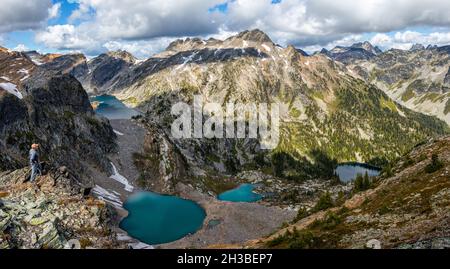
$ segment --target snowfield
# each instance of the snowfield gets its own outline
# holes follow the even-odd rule
[[[134,188],[128,181],[124,176],[120,175],[115,165],[111,162],[111,164],[113,168],[113,175],[109,178],[113,179],[118,182],[124,185],[125,186],[125,190],[129,192],[133,192]]]
[[[119,209],[123,207],[123,204],[118,196],[97,185],[96,185],[94,189],[93,188],[93,193],[97,195],[99,199],[111,204],[117,208],[119,208]]]
[[[12,94],[19,98],[19,99],[23,99],[23,95],[17,90],[17,85],[7,82],[9,83],[0,83],[0,88],[2,88],[11,94]]]

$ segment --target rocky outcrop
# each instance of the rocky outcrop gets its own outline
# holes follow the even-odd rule
[[[108,121],[96,116],[90,104],[88,96],[78,81],[70,75],[57,76],[44,70],[39,70],[23,86],[24,99],[20,99],[10,94],[0,94],[0,109],[2,117],[0,119],[0,158],[7,161],[0,163],[0,170],[22,167],[28,165],[27,156],[29,148],[32,143],[41,143],[42,159],[55,166],[65,165],[72,171],[76,172],[81,178],[88,174],[88,167],[97,167],[104,171],[110,171],[110,165],[105,155],[115,150],[115,135]]]
[[[0,173],[0,249],[49,249],[74,248],[123,248],[116,240],[116,234],[111,230],[113,214],[106,204],[89,196],[89,191],[79,186],[66,168],[62,167],[39,178],[36,185],[28,183],[23,183],[27,176],[28,169]]]

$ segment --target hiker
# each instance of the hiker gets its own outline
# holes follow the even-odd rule
[[[38,149],[39,151],[39,144],[33,144],[29,153],[29,158],[30,164],[32,171],[31,175],[30,182],[34,182],[35,181],[37,176],[39,175],[40,176],[42,172],[41,173],[41,168],[40,163]]]

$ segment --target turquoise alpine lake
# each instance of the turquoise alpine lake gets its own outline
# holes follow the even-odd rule
[[[202,207],[192,201],[186,200],[173,196],[169,196],[148,192],[144,192],[135,195],[128,199],[123,207],[130,213],[120,224],[120,228],[127,232],[130,236],[147,244],[156,245],[173,242],[196,232],[201,228],[206,217],[206,213]]]
[[[111,120],[130,119],[134,116],[140,115],[138,114],[140,113],[133,109],[128,107],[115,97],[110,95],[103,95],[99,96],[95,96],[90,98],[91,103],[96,104],[97,108],[95,110],[96,113],[105,117]]]
[[[264,198],[263,197],[263,196],[254,192],[255,186],[251,184],[244,184],[242,185],[241,185],[237,188],[223,193],[218,196],[218,199],[222,201],[235,202],[244,202],[249,203],[256,202]]]
[[[337,167],[336,172],[340,178],[341,182],[346,183],[353,181],[357,178],[358,175],[363,175],[363,177],[366,173],[371,177],[375,177],[380,175],[381,171],[381,169],[366,164],[358,163],[349,163],[345,164],[342,164]]]

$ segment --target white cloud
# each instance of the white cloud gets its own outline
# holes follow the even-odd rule
[[[52,4],[51,0],[28,0],[24,1],[16,0],[1,0],[0,17],[0,32],[7,32],[20,30],[24,30],[35,29],[42,26],[45,22],[50,16],[55,9]]]
[[[351,42],[357,42],[366,33],[381,33],[373,38],[373,42],[378,45],[406,46],[414,38],[443,43],[447,38],[445,34],[439,33],[419,36],[406,32],[396,37],[390,37],[384,33],[411,29],[417,26],[436,27],[450,27],[450,2],[446,0],[364,0],[285,0],[273,5],[271,0],[126,0],[68,0],[79,4],[79,8],[70,15],[69,22],[77,22],[76,26],[68,25],[50,26],[36,34],[36,40],[51,48],[68,50],[79,49],[94,52],[114,48],[128,48],[142,55],[156,51],[166,46],[168,39],[189,36],[224,36],[247,29],[258,28],[268,33],[274,41],[282,45],[292,44],[312,49],[324,46],[328,48],[337,45],[347,45]],[[228,10],[225,14],[219,11],[207,12],[212,6],[228,2]]]
[[[350,35],[340,39],[336,40],[329,43],[323,46],[321,45],[315,45],[303,47],[303,50],[311,54],[315,52],[319,51],[323,48],[330,50],[338,46],[350,46],[355,43],[365,41],[363,35]]]
[[[71,15],[71,19],[88,18],[92,19],[80,25],[80,29],[91,30],[88,32],[96,32],[100,38],[123,39],[145,39],[168,36],[198,35],[202,35],[206,33],[215,33],[219,25],[215,19],[216,15],[208,12],[210,8],[224,0],[190,0],[186,1],[172,0],[148,0],[144,1],[140,0],[72,0],[79,3],[80,8]]]
[[[29,49],[26,45],[22,44],[19,44],[18,46],[13,49],[13,51],[17,51],[21,52],[25,51],[29,51]]]
[[[276,39],[280,39],[284,43],[292,43],[303,46],[314,45],[323,45],[352,34],[360,34],[368,32],[389,32],[419,25],[434,26],[450,26],[450,2],[446,0],[430,0],[426,1],[418,0],[342,0],[338,1],[332,0],[284,0],[274,5],[268,0],[239,0],[233,1],[229,0],[229,13],[226,24],[232,30],[258,27],[269,33]]]
[[[57,3],[52,6],[52,7],[48,9],[49,17],[47,18],[51,19],[54,19],[59,17],[60,16],[61,8],[61,3]]]
[[[432,45],[436,45],[441,46],[450,44],[450,32],[437,32],[427,33],[427,34],[414,31],[406,31],[402,32],[396,32],[391,36],[384,34],[377,34],[369,41],[373,44],[381,47],[385,49],[391,48],[404,49],[409,49],[415,44]]]
[[[146,58],[150,55],[155,54],[165,49],[170,43],[174,39],[170,38],[158,38],[148,41],[111,41],[107,42],[102,46],[109,51],[125,50],[131,53],[136,57],[142,59]]]

